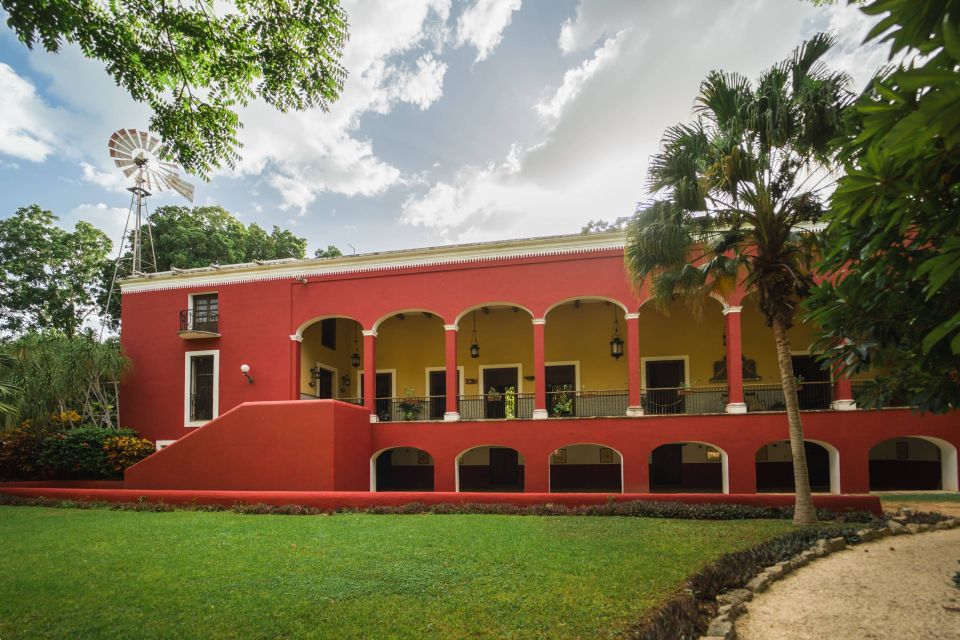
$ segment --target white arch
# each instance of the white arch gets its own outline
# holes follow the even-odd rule
[[[297,328],[295,335],[298,339],[302,339],[304,330],[320,321],[333,318],[350,320],[357,323],[362,328],[362,323],[353,317],[340,314],[329,314],[327,315],[317,316],[306,321]]]
[[[619,456],[620,472],[620,493],[624,493],[624,457],[620,451],[608,445],[588,442],[578,442],[576,443],[563,445],[556,448],[548,454],[548,493],[552,492],[552,464],[551,459],[554,453],[561,448],[568,448],[578,446],[593,446],[606,448],[615,452]]]
[[[474,311],[485,307],[504,306],[517,308],[527,312],[531,318],[535,318],[533,312],[528,308],[522,305],[510,302],[496,302],[492,301],[474,305],[462,311],[456,318],[454,324],[459,325],[460,322],[465,316]]]
[[[392,311],[378,318],[373,324],[372,329],[377,330],[382,323],[392,317],[402,314],[424,313],[428,313],[440,319],[441,324],[445,322],[443,316],[429,309],[415,308],[411,308],[407,309],[403,309]]]
[[[926,441],[938,447],[941,454],[941,488],[945,491],[956,491],[960,490],[958,486],[958,452],[956,447],[948,441],[935,437],[919,435],[906,435],[889,438],[873,443],[868,451],[868,463],[869,461],[869,452],[879,445],[885,442],[902,438],[914,438]]]
[[[544,319],[553,310],[559,306],[580,300],[587,301],[591,300],[608,302],[614,304],[622,309],[624,313],[630,313],[628,307],[618,300],[604,296],[590,295],[581,295],[567,298],[557,302],[547,308],[543,315]]]
[[[721,468],[722,494],[729,494],[729,461],[727,452],[722,448],[709,442],[701,441],[684,440],[682,441],[674,441],[661,444],[651,450],[652,451],[662,446],[673,444],[698,444],[709,447],[718,451],[721,455]]]
[[[489,448],[502,448],[511,449],[517,452],[519,457],[523,457],[522,452],[514,447],[506,445],[494,444],[487,444],[483,445],[473,446],[460,452],[455,458],[455,492],[460,492],[460,467],[462,458],[465,454],[478,449]],[[523,487],[525,490],[527,480],[525,472]]]
[[[436,459],[434,455],[427,450],[417,446],[407,445],[397,445],[380,449],[373,454],[370,459],[370,492],[377,492],[376,475],[376,460],[382,453],[396,449],[408,448],[426,452],[436,464]]]
[[[830,494],[841,494],[840,458],[838,449],[830,443],[820,440],[805,438],[804,441],[818,445],[828,452],[829,478]],[[777,440],[764,443],[761,447],[774,443],[786,442],[790,446],[790,439]]]

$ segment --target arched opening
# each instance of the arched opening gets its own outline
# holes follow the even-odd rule
[[[957,454],[956,447],[941,439],[918,436],[889,439],[873,446],[869,453],[870,491],[957,490]]]
[[[757,492],[777,492],[792,493],[794,489],[793,464],[790,441],[779,441],[764,445],[758,449],[755,458]],[[814,492],[840,493],[839,462],[839,454],[835,447],[826,443],[810,441],[805,441],[804,446],[811,489]]]
[[[545,315],[545,363],[546,409],[550,417],[592,417],[625,415],[628,404],[628,369],[626,353],[626,327],[623,308],[619,303],[603,298],[582,297],[554,305]]]
[[[446,379],[445,375],[444,324],[442,318],[430,311],[417,309],[396,312],[377,321],[376,363],[376,405],[378,421],[410,421],[443,420],[445,409]],[[361,369],[360,376],[361,382],[367,373]]]
[[[702,493],[729,493],[728,464],[727,454],[721,449],[707,443],[691,442],[681,442],[662,445],[651,452],[649,463],[650,492],[662,493],[679,492]]]
[[[612,448],[594,444],[574,444],[557,449],[550,456],[550,492],[555,493],[589,492],[622,493],[622,455]]]
[[[363,363],[363,342],[360,323],[351,318],[339,316],[328,316],[314,319],[299,330],[302,340],[301,344],[300,399],[339,399],[347,402],[360,403],[362,390],[357,383],[356,372]]]
[[[397,447],[380,451],[371,458],[371,491],[434,491],[434,459],[428,452],[417,448],[407,447]]]
[[[457,491],[466,492],[522,492],[524,488],[524,460],[522,455],[513,448],[493,446],[481,446],[462,452],[457,459]]]
[[[466,310],[458,316],[457,361],[463,367],[464,391],[459,403],[461,419],[468,420],[516,418],[532,419],[534,404],[533,339],[532,315],[523,306],[507,303],[486,303]]]

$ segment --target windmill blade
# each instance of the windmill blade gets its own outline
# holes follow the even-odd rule
[[[190,183],[182,179],[177,175],[171,175],[169,179],[171,187],[190,202],[192,203],[194,199],[194,186]]]
[[[154,156],[158,156],[162,145],[161,141],[157,138],[153,136],[150,136],[148,145],[145,146],[145,149]]]

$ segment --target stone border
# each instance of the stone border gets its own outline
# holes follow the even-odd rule
[[[733,589],[716,596],[717,615],[710,620],[706,633],[698,640],[736,640],[736,619],[746,612],[748,603],[757,595],[767,590],[772,583],[782,579],[791,573],[815,560],[846,549],[849,545],[842,536],[828,539],[818,539],[814,546],[789,559],[767,567],[741,588]],[[897,520],[907,520],[913,512],[905,513],[903,509],[898,515],[879,528],[864,528],[855,532],[860,541],[856,544],[874,541],[890,536],[909,535],[938,530],[946,530],[960,527],[960,519],[948,518],[934,524],[909,523],[905,524]]]

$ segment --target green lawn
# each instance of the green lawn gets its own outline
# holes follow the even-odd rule
[[[935,502],[939,503],[952,502],[960,502],[960,493],[950,492],[927,493],[909,492],[885,492],[875,494],[880,497],[882,501],[907,502]]]
[[[0,639],[32,637],[87,638],[244,638],[601,637],[614,635],[679,586],[688,574],[725,552],[750,546],[789,529],[788,521],[701,521],[606,517],[554,517],[471,515],[397,515],[261,516],[183,511],[160,513],[0,506]]]

